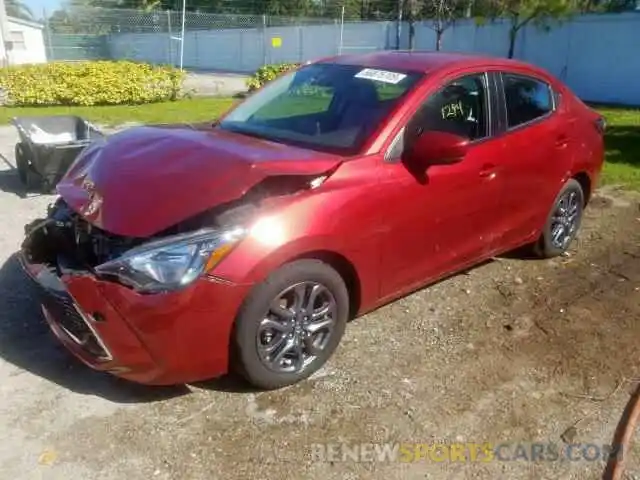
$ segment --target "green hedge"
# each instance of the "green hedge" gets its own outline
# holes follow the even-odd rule
[[[259,68],[254,74],[254,75],[247,80],[247,86],[250,92],[251,91],[261,88],[265,84],[286,72],[299,67],[300,63],[284,63],[280,64],[275,64],[265,65]]]
[[[97,105],[107,105],[138,104],[174,100],[180,96],[184,75],[180,70],[173,67],[152,65],[127,61],[86,61],[77,63],[57,62],[0,68],[0,85],[6,105],[21,106],[74,105],[92,106]]]

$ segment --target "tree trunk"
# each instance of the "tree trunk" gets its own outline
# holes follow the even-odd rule
[[[465,17],[467,18],[471,18],[472,16],[472,12],[474,0],[469,0],[466,6],[465,11]]]
[[[415,23],[413,19],[412,19],[409,25],[409,50],[414,50],[415,46]]]
[[[440,51],[442,47],[442,37],[444,30],[443,22],[441,18],[439,16],[436,20],[435,24],[436,40],[436,51]]]
[[[509,32],[509,44],[508,59],[512,59],[514,55],[515,43],[518,30],[514,27],[512,27]]]

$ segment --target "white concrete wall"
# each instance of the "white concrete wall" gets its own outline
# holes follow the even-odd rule
[[[15,43],[8,53],[9,65],[40,63],[46,63],[47,59],[43,34],[43,29],[37,27],[15,22],[9,18],[7,23],[9,28],[8,34],[8,38],[11,39],[15,33],[21,33],[24,39],[24,45]]]
[[[564,23],[552,25],[548,31],[529,26],[520,32],[515,51],[515,57],[542,66],[563,80],[582,98],[590,101],[622,103],[640,105],[640,26],[640,11],[621,14],[579,16]],[[193,31],[185,34],[184,65],[186,68],[251,73],[264,63],[305,61],[342,53],[359,53],[396,48],[396,22],[363,22],[344,24],[341,49],[339,24],[275,27],[265,29],[240,29]],[[506,57],[508,50],[508,25],[502,21],[479,26],[472,21],[462,20],[446,31],[443,37],[443,50],[482,53]],[[128,58],[159,63],[178,63],[179,42],[170,41],[167,33],[144,33],[140,34],[115,34],[109,40],[111,58]],[[435,50],[435,34],[428,23],[416,24],[415,48],[419,50]],[[408,25],[402,24],[401,48],[408,48]],[[272,37],[279,37],[283,43],[277,48],[272,46]]]
[[[640,87],[637,80],[640,76],[640,11],[621,14],[599,15],[585,15],[563,23],[551,25],[548,30],[529,26],[518,33],[514,57],[541,66],[565,82],[584,100],[640,105]],[[450,51],[475,52],[506,57],[508,50],[508,23],[498,22],[479,27],[472,22],[463,21],[458,23],[445,32],[443,39],[443,49]],[[419,25],[416,31],[416,49],[430,50],[435,48],[435,33],[425,25]]]

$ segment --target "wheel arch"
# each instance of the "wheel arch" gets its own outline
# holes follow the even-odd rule
[[[592,181],[590,175],[585,171],[580,171],[572,176],[571,178],[577,181],[580,185],[583,191],[584,195],[584,207],[588,204],[592,194]]]
[[[256,286],[267,279],[271,274],[284,266],[297,260],[312,259],[322,261],[332,268],[341,276],[347,287],[349,296],[349,318],[353,318],[371,303],[375,303],[379,288],[377,276],[379,267],[376,254],[378,249],[377,243],[373,242],[367,247],[359,248],[351,244],[336,243],[334,238],[323,235],[296,239],[259,256],[250,254],[260,245],[246,245],[247,251],[252,261],[248,262],[241,261],[244,257],[243,251],[238,251],[236,257],[240,261],[234,261],[234,252],[230,256],[230,263],[221,264],[220,270],[216,272],[216,276],[235,283]]]
[[[341,276],[347,287],[349,298],[349,319],[355,318],[360,310],[362,299],[361,280],[353,263],[342,254],[329,250],[313,250],[298,254],[286,260],[281,266],[298,260],[311,259],[319,260],[327,264],[335,270]]]

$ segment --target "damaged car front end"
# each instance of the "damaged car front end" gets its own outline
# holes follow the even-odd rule
[[[211,173],[189,167],[173,171],[173,177],[162,183],[156,181],[157,204],[160,209],[164,201],[172,202],[164,216],[149,212],[139,222],[130,219],[145,215],[147,192],[138,200],[134,191],[121,191],[121,182],[116,182],[102,170],[105,161],[113,162],[127,148],[122,145],[138,141],[135,133],[146,137],[145,147],[155,139],[168,136],[187,153],[195,137],[197,144],[209,140],[210,130],[144,128],[137,132],[128,132],[102,144],[90,147],[78,159],[58,186],[59,198],[49,207],[46,217],[27,224],[20,256],[23,268],[39,287],[43,313],[53,333],[73,354],[90,367],[144,384],[175,384],[215,377],[228,371],[229,339],[234,317],[251,285],[216,277],[213,271],[250,232],[250,226],[264,206],[312,188],[325,177],[318,174],[335,168],[337,162],[329,161],[305,171],[289,171],[286,166],[272,167],[265,161],[259,166],[246,161],[217,165],[217,177],[249,170],[242,180],[216,189]],[[147,174],[147,165],[143,163],[136,171],[129,166],[129,182],[144,183],[135,177]],[[206,194],[175,196],[184,183],[190,184],[191,192],[202,193],[204,182],[209,182]]]
[[[203,320],[232,317],[247,287],[229,284],[206,275],[245,234],[242,228],[222,230],[204,227],[187,233],[161,235],[147,239],[133,238],[111,234],[93,226],[68,207],[62,198],[50,207],[49,216],[27,225],[20,257],[24,269],[39,287],[44,316],[56,337],[74,354],[92,368],[107,371],[138,382],[152,384],[170,384],[185,380],[184,371],[189,371],[194,380],[225,373],[229,330],[229,322],[208,322],[207,327],[202,329]],[[198,359],[198,344],[208,343],[207,354]],[[182,363],[192,353],[187,370]]]

